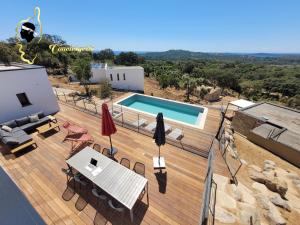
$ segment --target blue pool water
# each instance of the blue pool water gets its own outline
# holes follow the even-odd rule
[[[148,96],[135,94],[120,102],[118,104],[134,109],[152,114],[157,115],[157,113],[162,112],[165,118],[167,118],[194,125],[198,124],[201,118],[201,116],[204,110],[203,108],[171,101],[155,98]]]

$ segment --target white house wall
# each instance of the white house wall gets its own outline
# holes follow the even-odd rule
[[[144,91],[144,70],[142,67],[132,68],[120,68],[114,67],[116,68],[107,69],[106,76],[106,77],[110,82],[113,88],[120,89],[138,91]],[[114,81],[111,81],[110,76],[111,73]],[[123,75],[125,72],[125,79],[124,81]],[[117,78],[117,74],[119,74],[119,81]]]
[[[59,107],[51,86],[49,81],[47,75],[45,68],[40,68],[36,69],[26,69],[7,71],[0,71],[0,123],[13,119],[15,119],[35,113],[39,111],[43,111],[46,115],[54,113],[59,111]],[[23,107],[19,101],[16,95],[20,93],[26,93],[31,105]]]
[[[92,68],[92,77],[90,78],[90,82],[94,83],[98,83],[104,81],[106,78],[106,72],[105,68]]]
[[[141,67],[138,66],[134,67],[110,67],[112,68],[106,67],[92,67],[92,77],[90,78],[90,82],[94,83],[98,83],[103,81],[106,79],[111,83],[112,87],[116,89],[120,89],[136,91],[144,91],[144,69]],[[113,79],[111,82],[110,74],[112,74]],[[117,74],[119,74],[119,81],[117,78]],[[125,72],[125,81],[123,75]]]

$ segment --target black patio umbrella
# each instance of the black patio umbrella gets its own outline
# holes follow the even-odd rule
[[[160,147],[165,144],[165,129],[163,115],[162,113],[158,113],[157,117],[156,118],[157,123],[156,125],[155,132],[153,138],[154,140],[155,138],[155,142],[159,147],[159,156],[158,160],[160,163]]]

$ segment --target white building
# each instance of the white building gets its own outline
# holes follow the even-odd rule
[[[56,98],[54,94],[45,69],[44,67],[35,65],[13,64],[10,66],[5,66],[0,63],[0,123],[26,116],[43,110],[45,116],[59,111],[59,107]]]
[[[93,64],[92,67],[92,78],[89,80],[93,83],[98,83],[106,79],[109,80],[113,88],[118,89],[137,91],[144,91],[144,71],[143,67],[137,66],[120,66],[108,67],[107,64]]]

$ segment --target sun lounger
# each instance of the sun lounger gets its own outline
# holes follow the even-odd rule
[[[167,135],[169,138],[176,140],[181,139],[183,136],[183,130],[182,130],[178,128],[174,129],[173,131]]]
[[[149,124],[144,128],[148,131],[151,132],[155,129],[156,125],[156,122],[153,122]]]
[[[167,124],[164,124],[165,128],[165,131],[166,133],[171,130],[171,126]]]
[[[66,121],[63,125],[64,128],[68,131],[68,135],[73,134],[83,134],[88,132],[87,129],[74,124],[69,123],[71,122]]]
[[[88,132],[87,129],[74,124],[72,124],[68,121],[66,121],[63,125],[63,126],[67,131],[68,132],[64,139],[63,138],[63,143],[66,139],[66,138],[73,134],[86,134]]]
[[[156,127],[156,122],[153,122],[151,123],[145,127],[146,130],[150,132],[154,131],[154,130]],[[167,132],[171,130],[171,126],[167,124],[163,124],[165,125],[165,132]]]
[[[117,118],[121,116],[122,114],[122,112],[118,111],[113,110],[115,111],[110,110],[109,111],[111,114],[113,118]]]
[[[64,140],[69,141],[72,143],[71,146],[71,150],[72,150],[76,147],[76,143],[78,147],[80,144],[89,143],[90,143],[94,142],[93,138],[90,134],[84,133],[80,133],[82,134],[72,134],[65,138],[67,139]],[[75,146],[74,144],[75,142]]]
[[[143,125],[147,124],[147,120],[145,119],[140,119],[136,121],[131,124],[135,127],[145,126]]]

